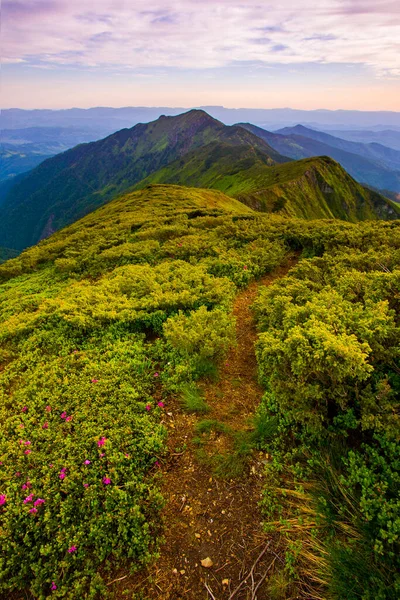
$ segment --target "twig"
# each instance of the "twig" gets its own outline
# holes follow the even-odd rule
[[[255,588],[253,593],[252,594],[251,600],[256,600],[256,595],[257,591],[265,579],[269,571],[272,567],[274,564],[276,560],[276,556],[268,567],[266,571],[259,581]]]
[[[208,583],[204,582],[205,587],[207,590],[212,599],[212,600],[216,600],[216,599],[211,590],[207,584]]]
[[[227,562],[222,566],[220,567],[215,571],[216,573],[220,571],[226,567],[226,566],[230,564],[229,561]]]
[[[123,580],[129,576],[127,575],[126,574],[125,576],[115,579],[105,585],[109,586],[114,583],[119,581]]]
[[[256,566],[263,556],[267,550],[271,542],[269,541],[259,555],[253,565],[249,573],[246,577],[247,578],[243,579],[239,585],[231,594],[228,599],[228,600],[232,600],[236,594],[241,588],[244,583],[251,577],[253,576],[253,573]]]

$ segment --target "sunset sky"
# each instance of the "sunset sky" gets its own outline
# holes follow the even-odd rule
[[[249,0],[95,0],[2,0],[2,107],[39,108],[56,108],[102,106],[195,106],[216,104],[231,107],[276,107],[378,110],[400,110],[400,0],[283,0],[276,2]]]

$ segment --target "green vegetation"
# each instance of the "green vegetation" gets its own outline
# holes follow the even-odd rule
[[[314,596],[345,599],[396,599],[400,594],[399,561],[400,532],[399,375],[399,325],[400,231],[398,226],[362,225],[346,232],[332,224],[328,227],[315,225],[308,241],[301,234],[296,242],[302,242],[304,253],[310,255],[310,242],[317,256],[302,260],[287,277],[262,290],[255,304],[255,311],[261,331],[257,349],[261,378],[266,388],[263,409],[278,421],[278,435],[264,444],[272,453],[274,458],[268,469],[270,482],[265,497],[265,507],[272,523],[286,533],[292,574],[303,578]],[[297,555],[297,572],[292,562]]]
[[[288,542],[286,572],[271,581],[271,594],[284,595],[289,576],[302,580],[304,596],[351,600],[393,600],[399,596],[399,405],[399,337],[400,225],[396,222],[309,221],[259,213],[219,191],[154,185],[122,196],[0,266],[0,424],[0,593],[27,589],[36,597],[93,598],[106,596],[106,585],[116,568],[138,569],[156,556],[160,506],[158,462],[165,449],[165,431],[160,421],[171,393],[181,397],[189,411],[199,404],[198,381],[213,374],[234,338],[233,300],[237,291],[281,264],[289,252],[301,252],[301,260],[288,276],[261,291],[254,308],[261,332],[257,349],[261,380],[267,391],[250,429],[234,430],[214,420],[199,421],[196,432],[199,453],[218,473],[231,477],[241,473],[254,446],[271,454],[263,504],[270,525],[284,532]],[[224,435],[219,455],[207,455],[207,439]]]
[[[0,498],[1,542],[0,565],[1,593],[27,588],[37,597],[95,598],[97,593],[104,597],[111,567],[140,568],[157,554],[157,514],[163,502],[158,491],[158,460],[164,450],[165,431],[159,422],[169,393],[179,393],[182,388],[211,373],[233,339],[234,323],[230,315],[235,290],[278,265],[285,253],[285,246],[253,211],[219,192],[164,186],[154,186],[120,198],[0,266],[1,362],[0,385]]]
[[[138,184],[138,189],[149,183],[166,183],[215,188],[239,200],[257,211],[278,213],[293,217],[309,219],[328,218],[337,218],[354,222],[370,219],[397,219],[400,215],[399,207],[377,193],[362,186],[352,179],[340,165],[328,157],[311,158],[272,166],[265,160],[265,156],[257,149],[241,146],[234,147],[215,142],[190,153],[153,174]]]
[[[192,383],[182,385],[181,390],[181,399],[182,405],[185,410],[190,413],[196,413],[200,414],[209,412],[210,408],[204,399],[203,395],[197,386]]]

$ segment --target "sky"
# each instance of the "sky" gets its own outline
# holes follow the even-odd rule
[[[58,108],[104,106],[180,106],[223,105],[227,107],[271,108],[389,110],[400,111],[400,0],[182,0],[3,0],[1,10],[2,108]]]

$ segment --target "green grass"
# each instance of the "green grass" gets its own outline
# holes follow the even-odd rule
[[[180,398],[183,409],[187,412],[192,413],[202,414],[206,413],[210,411],[210,407],[205,401],[202,393],[200,389],[193,383],[189,383],[181,386],[181,398]]]

